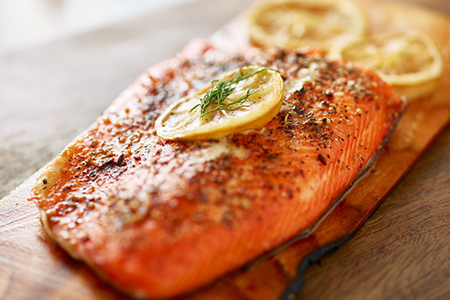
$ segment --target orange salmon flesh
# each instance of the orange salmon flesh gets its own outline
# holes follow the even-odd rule
[[[87,263],[101,276],[120,289],[136,297],[166,299],[181,295],[200,287],[249,262],[286,242],[313,224],[374,156],[390,133],[406,104],[374,73],[348,64],[328,61],[318,52],[290,52],[277,49],[258,50],[252,48],[235,53],[223,53],[203,41],[189,47],[177,56],[149,69],[124,91],[92,126],[75,139],[49,166],[40,177],[31,196],[40,209],[42,222],[50,236],[72,256]],[[229,71],[250,64],[256,64],[280,70],[285,86],[283,105],[278,115],[262,128],[228,136],[219,140],[185,141],[166,141],[156,135],[154,125],[156,118],[172,103],[202,87]]]

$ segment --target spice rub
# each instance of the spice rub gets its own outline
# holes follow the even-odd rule
[[[82,260],[119,288],[137,297],[168,298],[183,294],[209,282],[271,250],[304,230],[322,215],[333,201],[352,181],[386,139],[405,105],[375,73],[341,63],[327,61],[320,53],[251,49],[235,53],[223,53],[205,43],[197,43],[173,59],[149,69],[124,91],[92,126],[73,141],[46,169],[35,186],[31,197],[38,205],[43,223],[49,234],[74,257]],[[278,70],[283,77],[285,89],[282,110],[262,128],[228,136],[218,140],[188,141],[166,141],[157,136],[154,126],[155,120],[169,105],[229,71],[250,64],[255,64]]]

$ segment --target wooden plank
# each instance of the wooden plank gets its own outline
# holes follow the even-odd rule
[[[187,25],[194,17],[201,18],[216,10],[229,15],[227,19],[222,15],[223,23],[247,5],[235,1],[228,5],[218,1],[209,1],[191,5],[176,12],[156,17],[150,21],[142,19],[51,45],[16,56],[8,56],[0,62],[8,67],[0,73],[1,91],[7,95],[21,95],[20,114],[6,110],[0,115],[3,119],[0,152],[2,181],[19,170],[31,173],[32,168],[43,164],[95,118],[107,104],[144,66],[166,57],[165,49],[179,50],[192,36],[181,42],[177,41],[162,50],[154,50],[151,63],[144,61],[148,49],[154,44],[138,33],[150,23],[156,26],[165,20],[192,14],[184,19]],[[448,201],[450,176],[448,170],[450,137],[447,133],[393,194],[382,208],[361,232],[334,255],[328,256],[323,260],[323,267],[313,266],[305,276],[307,283],[299,296],[321,299],[332,298],[360,299],[365,298],[400,298],[405,296],[438,299],[449,292],[449,234],[450,208]],[[49,240],[42,231],[35,206],[24,201],[35,176],[0,202],[0,294],[5,299],[112,299],[119,299],[123,297],[107,286],[84,265],[73,261]],[[450,115],[448,98],[449,64],[447,56],[445,77],[440,91],[434,97],[413,103],[388,148],[383,152],[374,169],[378,171],[358,184],[359,193],[354,191],[337,211],[338,219],[328,219],[331,225],[346,223],[349,227],[330,235],[330,225],[325,226],[309,239],[276,258],[294,267],[300,258],[330,237],[344,236],[362,223],[355,215],[367,217],[396,183],[384,178],[400,178],[424,150],[434,137],[446,124]],[[278,294],[285,281],[279,280],[273,258],[250,267],[241,277],[236,273],[195,297],[220,296],[235,299],[242,296],[255,297],[258,286],[266,296]],[[70,53],[70,60],[63,65],[50,68],[51,85],[44,85],[38,80],[46,64],[59,57],[63,60],[66,53]],[[444,17],[436,15],[435,21],[446,25],[438,32],[429,31],[444,51],[450,36],[448,22]],[[33,121],[45,123],[34,129],[25,124],[27,119],[33,118],[42,108],[46,109],[44,118]],[[15,81],[30,83],[30,89],[25,91],[9,87]],[[5,126],[26,132],[22,137],[5,134]],[[405,14],[417,17],[423,11],[406,7]],[[118,66],[110,66],[104,53],[117,62]],[[100,39],[104,41],[95,50],[91,43]],[[240,23],[235,21],[229,30],[233,32]],[[215,37],[219,41],[228,33],[222,33]],[[199,21],[197,30],[203,30],[204,23]],[[29,171],[22,166],[32,161]],[[24,155],[24,160],[14,165],[17,159]],[[416,122],[415,133],[408,133]],[[368,201],[363,197],[369,194],[373,196]],[[242,37],[235,43],[246,43]],[[8,169],[2,169],[6,158]],[[70,78],[63,76],[72,70]],[[78,64],[86,64],[87,68],[81,68]],[[60,98],[66,98],[67,102],[61,103]],[[105,82],[105,88],[98,83]],[[124,75],[120,68],[127,70]]]

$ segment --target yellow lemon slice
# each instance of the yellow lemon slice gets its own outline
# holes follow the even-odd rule
[[[383,80],[389,84],[399,93],[411,98],[416,98],[431,93],[436,87],[443,70],[443,61],[439,51],[431,38],[425,34],[419,32],[411,31],[404,33],[389,33],[374,35],[369,40],[363,40],[341,47],[336,47],[330,51],[330,58],[335,59],[344,59],[362,64],[368,68],[377,72]]]
[[[263,46],[276,46],[289,49],[296,49],[302,47],[317,47],[327,51],[334,44],[347,44],[357,39],[366,33],[367,27],[366,19],[363,13],[355,3],[349,1],[317,0],[271,0],[273,1],[257,2],[248,12],[248,21],[250,38],[256,43]]]
[[[180,139],[190,140],[199,139],[219,139],[225,136],[261,127],[273,119],[280,110],[282,105],[283,81],[281,76],[277,71],[259,66],[247,66],[232,71],[226,74],[219,79],[214,81],[208,86],[190,95],[179,100],[168,107],[155,122],[156,133],[162,138],[171,140]]]

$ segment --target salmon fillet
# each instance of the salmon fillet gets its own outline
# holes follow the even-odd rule
[[[212,281],[286,242],[313,224],[374,156],[388,136],[405,105],[375,73],[338,62],[329,62],[318,52],[289,52],[276,49],[261,50],[251,49],[235,53],[222,53],[205,42],[198,42],[170,60],[149,69],[124,91],[92,126],[73,141],[48,167],[39,178],[31,197],[38,205],[43,223],[48,234],[73,257],[84,261],[109,282],[133,296],[160,299],[179,296]],[[170,104],[232,69],[254,63],[279,70],[283,77],[285,89],[282,109],[275,118],[262,128],[237,134],[218,140],[192,141],[165,141],[155,134],[154,121]]]

